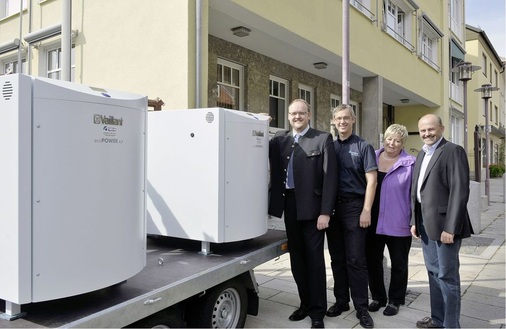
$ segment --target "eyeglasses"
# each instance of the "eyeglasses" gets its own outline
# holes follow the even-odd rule
[[[349,116],[346,116],[342,117],[335,117],[334,120],[337,121],[350,121],[351,119],[351,117]]]
[[[290,112],[289,115],[294,117],[299,116],[303,116],[307,115],[308,112]]]

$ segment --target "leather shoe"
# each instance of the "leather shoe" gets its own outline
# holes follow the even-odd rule
[[[426,317],[419,321],[417,321],[416,326],[418,328],[443,328],[437,325],[433,322],[431,317]]]
[[[377,300],[373,300],[369,305],[368,307],[368,311],[371,312],[375,312],[379,310],[382,307],[386,306],[386,302],[381,302]]]
[[[389,303],[387,307],[384,309],[383,314],[386,316],[392,316],[397,314],[399,310],[399,304]]]
[[[305,319],[308,315],[308,314],[307,310],[300,308],[298,308],[289,316],[289,320],[292,321],[299,321]]]
[[[327,316],[332,317],[336,317],[342,314],[342,312],[351,310],[350,309],[350,307],[348,303],[336,303],[328,309],[326,313]]]
[[[374,323],[372,318],[367,310],[359,310],[361,311],[357,311],[356,316],[360,321],[360,325],[364,328],[372,328],[374,327]]]
[[[312,319],[311,329],[312,328],[325,328],[324,324],[323,319]]]

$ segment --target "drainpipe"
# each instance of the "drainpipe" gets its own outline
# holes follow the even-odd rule
[[[30,44],[28,44],[27,47],[27,54],[26,58],[27,64],[27,74],[31,75],[31,50],[32,48]],[[28,5],[28,33],[31,33],[32,31],[32,15],[31,17],[32,9],[32,0],[29,0]]]
[[[20,43],[18,46],[17,58],[18,66],[18,73],[23,73],[22,70],[22,60],[21,56],[22,46],[22,30],[23,10],[23,0],[20,1],[19,21],[19,37]]]
[[[71,17],[72,12],[71,5],[71,0],[62,0],[62,24],[61,31],[62,35],[61,42],[61,80],[66,81],[71,81]]]
[[[201,0],[196,0],[196,54],[195,63],[196,67],[195,96],[195,108],[201,108],[201,74],[202,76],[201,69],[201,54],[202,42],[201,38],[202,30],[202,15],[201,11],[202,4]]]
[[[342,21],[342,65],[342,104],[350,104],[350,89],[349,74],[350,76],[349,67],[349,0],[343,0],[342,3],[343,18]]]

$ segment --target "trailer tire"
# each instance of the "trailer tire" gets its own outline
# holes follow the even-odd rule
[[[234,278],[210,289],[204,296],[198,298],[187,310],[187,317],[188,327],[209,328],[243,328],[246,320],[248,304],[248,297],[246,289],[241,280],[237,278]]]
[[[169,307],[134,323],[128,326],[127,328],[184,328],[186,327],[182,316],[180,311],[173,308]]]

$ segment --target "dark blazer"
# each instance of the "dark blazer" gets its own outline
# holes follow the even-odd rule
[[[284,209],[285,199],[286,170],[293,150],[294,157],[293,166],[297,215],[297,220],[304,220],[317,219],[320,214],[332,215],[337,193],[337,160],[331,134],[310,128],[305,134],[299,138],[298,143],[294,145],[293,131],[278,131],[270,141],[269,150],[271,185],[269,200],[269,214],[277,217],[281,217]]]
[[[467,238],[473,232],[467,208],[467,204],[469,197],[469,166],[466,154],[462,147],[447,141],[443,138],[436,149],[427,167],[421,188],[421,211],[425,230],[430,240],[439,241],[442,231],[455,234],[455,238]],[[413,214],[410,224],[419,227],[420,221],[419,214],[415,209],[418,180],[421,164],[425,155],[425,151],[420,151],[416,160],[413,172],[411,193]]]

